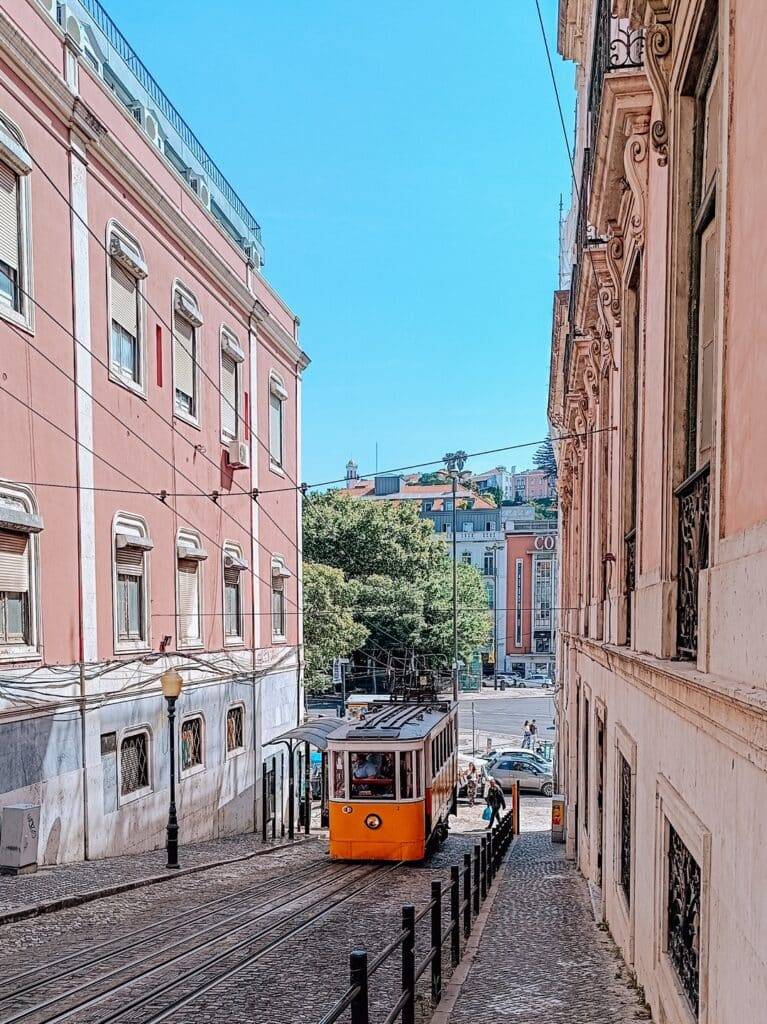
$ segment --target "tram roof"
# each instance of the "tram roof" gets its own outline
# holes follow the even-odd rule
[[[328,740],[335,742],[342,740],[352,741],[381,740],[414,740],[423,738],[443,721],[450,710],[450,701],[435,701],[427,703],[392,703],[383,708],[371,711],[358,721],[345,721],[338,724],[338,728],[328,735]]]

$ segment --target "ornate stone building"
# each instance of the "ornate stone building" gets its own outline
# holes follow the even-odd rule
[[[567,799],[567,847],[592,885],[595,905],[643,987],[656,1022],[722,1024],[765,1020],[767,939],[767,823],[760,811],[767,797],[767,467],[766,463],[767,330],[759,311],[759,280],[767,255],[767,197],[761,185],[767,166],[766,69],[767,5],[740,0],[559,0],[559,48],[576,65],[577,112],[573,220],[572,285],[554,296],[549,416],[557,438],[560,504],[559,779]]]

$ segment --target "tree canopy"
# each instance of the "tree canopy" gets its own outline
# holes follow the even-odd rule
[[[546,440],[538,447],[533,457],[533,463],[536,469],[543,470],[548,478],[556,478],[557,474],[557,468],[555,454],[553,444],[550,436],[547,436]]]
[[[346,657],[365,643],[369,634],[365,626],[354,618],[354,592],[340,569],[305,561],[303,567],[304,601],[304,632],[306,668],[305,679],[308,692],[321,692],[329,687],[328,671],[334,657]]]
[[[304,556],[311,570],[304,573],[305,633],[307,660],[319,673],[337,655],[348,654],[353,646],[362,658],[371,657],[379,664],[389,656],[401,659],[414,655],[430,667],[449,666],[452,658],[452,564],[446,545],[434,531],[431,522],[420,518],[414,503],[362,500],[334,491],[308,497],[304,505]],[[458,565],[459,655],[465,659],[489,640],[488,596],[480,574],[474,567]],[[330,615],[331,625],[312,624],[309,620],[331,600],[339,600],[343,613],[337,621]],[[354,635],[352,625],[361,631]]]

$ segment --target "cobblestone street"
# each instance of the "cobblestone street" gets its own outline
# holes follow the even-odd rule
[[[540,798],[522,798],[522,832],[511,853],[484,930],[477,953],[449,1019],[451,1024],[499,1024],[536,1020],[552,1024],[629,1024],[650,1018],[609,935],[595,925],[586,884],[571,862],[565,860],[563,847],[549,842],[550,801]]]

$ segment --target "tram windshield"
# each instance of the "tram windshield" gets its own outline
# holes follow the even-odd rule
[[[394,772],[395,756],[394,752],[353,752],[350,756],[351,767],[350,778],[350,799],[395,799],[395,776]]]

